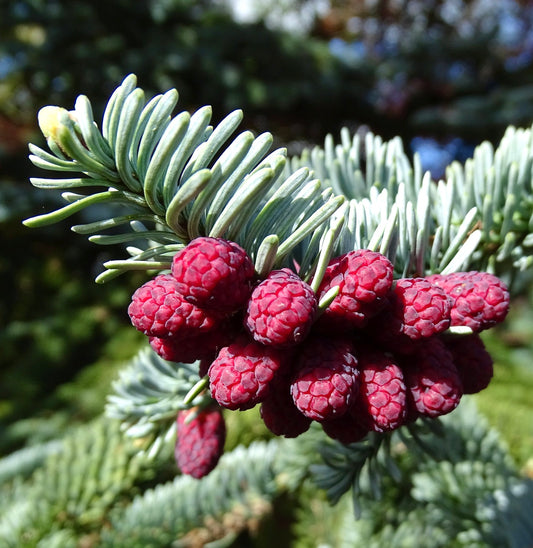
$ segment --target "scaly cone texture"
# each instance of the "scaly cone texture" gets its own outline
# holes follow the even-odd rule
[[[243,336],[228,346],[222,348],[208,370],[210,384],[212,396],[223,408],[246,410],[261,402],[268,393],[270,385],[276,372],[282,367],[283,359],[281,352],[250,340]]]
[[[260,405],[262,421],[277,436],[298,437],[316,420],[328,436],[345,444],[362,440],[368,432],[387,433],[421,416],[434,418],[454,411],[464,393],[474,393],[486,387],[492,375],[492,362],[477,332],[502,322],[509,308],[509,291],[497,277],[485,273],[468,272],[393,280],[393,265],[379,252],[361,249],[331,259],[321,280],[311,287],[289,268],[271,271],[259,279],[246,252],[235,243],[218,238],[199,237],[174,256],[171,273],[158,275],[135,292],[128,311],[134,326],[148,336],[153,349],[166,360],[190,363],[199,360],[199,369],[217,409],[244,410]],[[316,304],[337,287],[339,291],[329,304]],[[468,328],[469,334],[450,333],[450,326]]]
[[[472,271],[470,272],[458,272],[445,275],[435,274],[428,277],[430,282],[442,288],[452,301],[451,320],[451,326],[467,326],[474,332],[480,332],[502,322],[508,313],[509,303],[509,293],[505,284],[495,276],[488,273]]]
[[[317,308],[317,298],[311,287],[300,279],[297,275],[288,269],[271,272],[268,277],[255,288],[248,303],[245,324],[250,333],[256,341],[268,345],[280,347],[294,346],[303,340],[307,335],[313,323]]]
[[[451,324],[450,316],[453,303],[443,289],[433,284],[425,278],[404,278],[396,281],[391,290],[382,311],[371,321],[370,330],[378,340],[390,348],[402,352],[408,352],[416,347],[414,343],[445,331]]]
[[[407,394],[403,370],[390,355],[379,350],[368,348],[362,346],[358,354],[361,371],[360,382],[359,411],[361,418],[367,425],[369,430],[381,432],[394,430],[403,424],[407,413]]]
[[[199,237],[190,242],[188,246],[174,256],[172,264],[172,275],[176,280],[178,290],[188,302],[192,303],[202,308],[214,310],[223,314],[234,312],[245,304],[250,294],[251,284],[254,277],[254,266],[246,252],[235,243],[219,238]]]
[[[292,397],[297,408],[307,417],[314,420],[321,421],[341,416],[349,409],[359,391],[357,360],[353,354],[352,346],[348,341],[326,337],[317,337],[304,347],[300,356],[297,370],[290,388]]]
[[[190,337],[170,337],[166,338],[156,337],[149,337],[149,343],[153,350],[165,360],[176,362],[192,363],[198,360],[207,360],[211,361],[216,356],[219,349],[231,343],[236,333],[234,320],[227,320],[210,330]]]
[[[201,309],[187,301],[178,289],[179,285],[173,276],[162,274],[147,282],[134,293],[128,311],[132,324],[140,331],[146,335],[153,337],[183,339],[213,330],[217,323],[217,318],[212,316],[208,311]]]
[[[326,270],[318,291],[319,298],[323,297],[331,288],[338,286],[340,292],[323,314],[320,324],[326,329],[349,330],[354,327],[361,327],[365,325],[370,317],[374,316],[384,304],[384,299],[388,294],[391,288],[393,280],[393,266],[387,258],[379,253],[366,250],[356,250],[331,260]]]
[[[176,420],[177,434],[175,449],[175,460],[182,473],[198,479],[208,474],[217,464],[223,452],[226,435],[226,427],[220,407],[211,406],[205,409],[193,408],[179,412]]]

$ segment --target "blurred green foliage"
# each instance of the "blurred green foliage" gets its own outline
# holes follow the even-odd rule
[[[484,340],[495,362],[494,377],[490,385],[490,389],[477,394],[475,398],[480,410],[486,415],[490,422],[502,435],[519,467],[524,468],[529,475],[533,476],[533,419],[531,395],[533,390],[533,341],[531,335],[533,331],[533,291],[530,286],[529,291],[513,300],[511,310],[504,324],[484,334]]]
[[[492,2],[481,0],[407,0],[360,2],[356,0],[333,1],[336,28],[330,49],[346,64],[366,75],[372,83],[366,92],[373,113],[389,121],[387,125],[396,134],[405,135],[458,136],[477,143],[483,140],[497,141],[508,124],[529,125],[533,116],[532,71],[533,49],[533,11],[530,3],[517,0],[499,0]]]
[[[21,225],[21,219],[37,207],[36,200],[27,199],[16,183],[4,181],[0,185],[0,202],[5,208],[0,231],[0,245],[4,251],[0,257],[0,276],[3,292],[0,302],[0,316],[3,328],[0,332],[0,426],[10,424],[18,419],[65,407],[66,396],[55,394],[56,388],[67,382],[71,382],[84,367],[101,359],[103,349],[107,349],[104,355],[127,359],[135,349],[135,330],[126,329],[124,337],[117,337],[130,324],[125,311],[133,288],[140,282],[134,275],[120,285],[100,287],[95,284],[94,279],[104,254],[86,241],[65,230],[63,226],[47,228],[38,234],[31,233]],[[70,397],[80,408],[71,416],[86,420],[101,410],[90,406],[83,408],[78,395]],[[24,436],[0,436],[0,451],[5,451],[24,441]],[[50,200],[37,193],[36,198],[42,198],[42,208],[51,207]],[[125,347],[117,349],[120,339]],[[102,380],[109,377],[100,373]]]

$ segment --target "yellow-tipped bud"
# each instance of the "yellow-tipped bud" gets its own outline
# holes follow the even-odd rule
[[[62,124],[61,119],[64,118],[64,112],[68,115],[68,111],[62,107],[54,106],[46,106],[41,108],[38,114],[38,123],[42,133],[46,139],[50,138],[57,142],[57,135],[59,128]]]
[[[71,141],[73,136],[77,139],[75,135],[75,125],[77,121],[75,112],[67,110],[61,107],[55,106],[46,106],[41,108],[38,114],[38,124],[44,136],[48,142],[53,141],[67,156],[72,157],[72,146],[67,142]]]

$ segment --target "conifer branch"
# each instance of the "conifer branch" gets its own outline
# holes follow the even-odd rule
[[[187,476],[179,476],[171,483],[160,485],[138,497],[126,509],[117,511],[112,515],[110,530],[104,531],[102,546],[119,546],[142,547],[149,543],[159,546],[167,546],[175,542],[197,539],[199,545],[235,534],[246,527],[248,520],[260,517],[271,510],[270,506],[275,496],[279,495],[282,489],[276,482],[275,459],[280,450],[278,441],[274,440],[267,443],[255,442],[247,448],[240,447],[224,455],[213,472],[199,481]]]
[[[113,384],[113,393],[108,396],[106,415],[111,418],[120,420],[128,435],[137,438],[153,438],[153,443],[172,432],[178,411],[199,404],[205,396],[199,395],[191,401],[186,401],[188,395],[199,380],[197,363],[189,364],[181,364],[165,361],[149,348],[143,348],[132,360],[129,366],[121,371],[118,378]]]
[[[63,437],[59,451],[51,452],[41,466],[37,467],[26,483],[17,485],[11,492],[9,507],[4,507],[0,520],[0,539],[13,546],[31,545],[36,546],[50,535],[57,523],[61,523],[63,529],[90,530],[101,525],[104,517],[110,508],[130,492],[134,485],[153,475],[153,462],[135,448],[132,443],[123,437],[119,429],[119,422],[107,419],[101,419],[79,428]]]
[[[464,269],[487,270],[510,276],[531,266],[533,204],[531,176],[533,161],[532,131],[509,128],[496,149],[487,143],[480,144],[464,167],[455,162],[448,168],[445,180],[435,182],[422,170],[419,157],[409,160],[399,137],[387,142],[369,132],[364,138],[341,129],[339,145],[329,134],[322,148],[317,146],[288,161],[284,148],[268,153],[273,138],[268,132],[255,137],[248,130],[229,141],[243,117],[241,111],[232,112],[214,128],[210,124],[211,108],[207,106],[192,114],[184,112],[171,116],[179,95],[173,89],[145,103],[143,91],[136,87],[136,77],[130,74],[114,92],[104,112],[101,133],[93,119],[89,99],[80,95],[72,113],[58,107],[45,107],[40,114],[40,123],[51,152],[30,144],[31,161],[41,169],[83,174],[57,179],[36,178],[31,181],[38,188],[61,189],[81,188],[83,193],[62,196],[70,203],[59,210],[25,220],[29,227],[61,221],[95,203],[114,204],[126,213],[72,228],[77,231],[92,232],[90,240],[99,244],[139,242],[136,248],[149,256],[145,260],[136,256],[111,260],[97,281],[106,281],[127,269],[146,268],[145,261],[154,262],[155,270],[168,263],[170,251],[201,235],[225,237],[243,245],[255,261],[266,237],[277,236],[279,243],[274,265],[286,265],[289,253],[299,264],[306,257],[301,276],[308,275],[320,252],[320,240],[335,212],[342,212],[345,221],[334,250],[336,254],[359,248],[377,249],[393,260],[398,277]],[[145,234],[139,234],[131,224],[136,219],[146,224]],[[99,232],[118,227],[122,232],[109,237]],[[257,268],[262,271],[263,250]],[[101,192],[91,190],[103,186],[109,189]],[[124,231],[130,216],[130,232]]]
[[[236,110],[212,128],[210,106],[172,116],[179,96],[173,89],[146,102],[132,74],[112,93],[99,130],[88,99],[80,95],[72,112],[49,106],[40,112],[40,122],[50,153],[30,144],[31,160],[37,167],[61,173],[62,179],[33,178],[32,183],[42,189],[63,190],[64,207],[26,220],[25,225],[35,227],[62,221],[96,204],[109,206],[107,218],[74,225],[72,229],[100,245],[124,244],[129,257],[109,260],[97,281],[104,282],[128,270],[168,270],[174,254],[197,236],[225,237],[241,244],[254,260],[257,273],[263,276],[276,267],[291,266],[316,289],[330,257],[361,247],[380,251],[394,262],[395,278],[476,268],[511,276],[531,266],[533,203],[531,130],[509,129],[496,150],[484,142],[465,165],[451,164],[444,180],[436,182],[422,170],[419,157],[409,160],[398,137],[386,143],[370,133],[363,140],[342,129],[339,146],[328,135],[323,146],[306,151],[298,158],[287,159],[284,148],[269,153],[273,136],[245,131],[230,140],[243,116]],[[317,436],[313,454],[300,454],[299,468],[284,485],[299,486],[309,474],[335,503],[350,493],[364,521],[364,502],[379,499],[383,478],[401,482],[404,463],[395,451],[402,445],[421,460],[427,458],[426,445],[439,450],[438,466],[415,474],[410,499],[431,505],[430,523],[456,518],[466,511],[465,505],[453,505],[460,484],[469,481],[480,505],[468,523],[457,520],[472,540],[473,524],[486,526],[489,513],[513,508],[516,500],[529,500],[529,487],[521,484],[485,429],[464,422],[457,426],[446,420],[415,424],[388,435],[369,435],[366,441],[346,447]],[[259,502],[259,512],[244,513],[244,520],[260,514],[271,502],[292,469],[285,453],[277,462],[284,462],[283,474],[274,472],[275,454],[298,449],[290,439],[228,452],[214,472],[198,483],[183,476],[140,497],[127,510],[113,513],[113,528],[103,535],[107,544],[142,543],[157,530],[161,546],[206,527],[206,519],[241,513],[241,509]],[[168,363],[147,349],[139,354],[114,384],[107,406],[107,422],[117,418],[141,446],[136,460],[129,454],[118,457],[134,468],[152,460],[171,442],[177,412],[209,397],[197,392],[198,364]],[[80,484],[93,469],[89,458],[71,466],[65,459],[76,459],[88,443],[84,437],[72,441],[57,460],[68,468],[65,475],[50,461],[33,475],[31,497],[51,491],[38,509],[28,508],[21,495],[0,523],[0,529],[18,533],[55,513],[60,504],[66,504],[80,520],[101,519],[119,493],[133,485],[128,472],[112,479],[105,470],[96,483]],[[103,461],[113,463],[116,457],[100,447]],[[420,518],[413,504],[402,516]],[[335,294],[334,287],[319,304],[323,308]],[[389,537],[398,540],[407,530],[401,528]],[[425,427],[441,427],[442,439]],[[111,432],[110,450],[121,444]],[[163,508],[172,510],[173,521],[160,512]],[[97,509],[87,504],[90,497],[98,498]],[[207,534],[219,539],[227,530]],[[35,532],[43,539],[53,531]],[[499,538],[492,528],[487,538]]]
[[[477,546],[514,546],[526,548],[533,538],[533,528],[526,509],[533,498],[533,482],[519,476],[497,434],[469,401],[462,403],[452,416],[442,417],[440,434],[429,431],[422,424],[417,432],[433,450],[427,453],[406,431],[400,438],[392,439],[392,450],[389,454],[400,475],[380,474],[376,467],[372,472],[383,487],[381,497],[376,497],[375,484],[371,481],[361,481],[356,495],[348,490],[340,496],[334,512],[313,493],[308,496],[313,502],[313,509],[303,505],[296,527],[299,539],[304,544],[309,537],[315,544],[333,538],[335,545],[355,546],[359,543],[376,548],[383,546],[397,546],[433,548],[454,545],[466,547]],[[353,474],[355,470],[344,466],[347,458],[357,462],[345,447],[336,455],[332,453],[324,464],[310,468],[332,490],[336,484],[335,479],[344,473]],[[358,520],[353,519],[354,501],[360,512]],[[324,445],[317,439],[320,448]]]
[[[304,150],[301,156],[291,159],[289,164],[291,171],[306,166],[328,187],[349,199],[345,226],[336,250],[339,254],[355,248],[373,248],[385,253],[395,264],[397,274],[401,276],[467,269],[488,270],[511,280],[514,274],[530,267],[533,260],[531,231],[533,215],[531,172],[533,161],[532,130],[509,127],[496,149],[487,141],[476,147],[473,158],[462,165],[455,161],[448,167],[444,181],[432,182],[428,173],[423,173],[418,155],[410,162],[399,137],[386,142],[370,132],[362,139],[359,134],[351,137],[347,129],[341,130],[340,143],[336,144],[330,134],[323,145]]]
[[[282,177],[286,162],[286,149],[279,149],[269,153],[273,140],[269,132],[256,136],[247,130],[230,140],[242,118],[242,111],[233,111],[214,128],[210,124],[213,109],[206,105],[193,114],[186,112],[171,115],[178,99],[177,90],[171,90],[146,102],[143,91],[136,87],[136,77],[130,74],[113,93],[105,109],[101,132],[94,120],[89,98],[79,96],[71,113],[60,107],[44,107],[39,114],[39,122],[51,152],[30,144],[31,161],[42,169],[60,172],[65,177],[56,179],[35,178],[30,181],[39,189],[80,189],[80,193],[65,192],[62,197],[68,204],[58,210],[24,220],[28,227],[38,227],[62,221],[95,204],[108,206],[108,217],[96,222],[74,225],[73,231],[89,235],[90,241],[102,245],[135,243],[135,249],[129,258],[111,260],[103,266],[109,270],[97,277],[97,282],[104,282],[129,269],[163,269],[178,246],[182,246],[198,236],[224,237],[245,245],[248,252],[254,261],[265,239],[276,235],[281,242],[274,263],[280,266],[292,250],[335,212],[343,200],[321,191],[317,183],[310,192],[308,170],[302,170],[286,181]],[[269,214],[273,207],[281,207],[292,213],[289,219],[284,212],[283,223]],[[115,230],[112,236],[100,233],[111,229]]]
[[[59,439],[20,449],[0,459],[0,485],[8,482],[16,478],[27,477],[47,459],[50,455],[54,455],[60,452],[62,448],[62,443]]]

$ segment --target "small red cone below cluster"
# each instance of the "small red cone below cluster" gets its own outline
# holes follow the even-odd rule
[[[225,421],[220,408],[213,406],[203,409],[193,408],[179,412],[177,418],[177,438],[175,448],[175,460],[182,473],[198,479],[207,475],[217,464],[223,452],[226,435]]]

